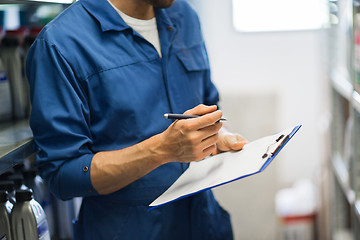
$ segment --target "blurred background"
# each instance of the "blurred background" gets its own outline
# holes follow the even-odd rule
[[[191,2],[199,14],[208,51],[214,81],[221,94],[221,106],[228,120],[228,128],[243,135],[250,141],[298,124],[303,125],[297,135],[270,166],[263,173],[214,189],[215,194],[224,207],[231,212],[236,239],[281,239],[282,223],[276,210],[276,195],[282,188],[290,188],[295,182],[305,179],[316,185],[316,194],[320,194],[328,157],[329,145],[330,103],[329,92],[330,88],[328,58],[329,7],[327,1],[265,1],[227,0],[223,1],[211,0],[195,0]],[[292,237],[288,239],[305,239]]]
[[[289,240],[332,239],[337,240],[360,239],[360,207],[359,202],[360,178],[360,103],[358,69],[360,71],[359,0],[274,0],[270,1],[230,0],[188,0],[198,13],[210,61],[213,81],[218,88],[221,96],[220,106],[228,120],[227,129],[240,133],[250,141],[301,124],[301,129],[264,172],[214,189],[216,197],[223,207],[231,214],[235,239],[263,240]],[[27,49],[43,26],[70,5],[72,1],[60,1],[0,0],[0,29],[1,33],[0,56],[0,138],[0,175],[9,176],[31,170],[40,192],[38,199],[48,216],[53,239],[71,239],[71,226],[65,223],[63,219],[74,219],[81,199],[63,202],[53,198],[33,168],[33,155],[31,137],[27,120],[29,112],[28,88],[24,73],[24,61]]]

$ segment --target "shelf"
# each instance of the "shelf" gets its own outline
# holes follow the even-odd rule
[[[0,124],[0,174],[19,163],[34,153],[33,142],[32,137],[32,133],[27,121],[21,121],[21,122],[2,124]]]
[[[356,200],[358,201],[355,201],[354,206],[355,216],[356,216],[358,221],[360,221],[360,200]]]
[[[355,109],[360,113],[360,94],[358,92],[354,91],[352,95],[352,104]]]
[[[335,70],[331,72],[331,83],[333,87],[339,94],[345,98],[350,101],[351,100],[353,96],[354,88],[346,74],[339,70]]]
[[[331,74],[331,82],[332,86],[336,92],[337,92],[343,97],[349,101],[351,101],[352,105],[356,111],[360,112],[360,93],[354,90],[353,86],[350,82],[346,74],[342,73],[338,70],[334,70]]]
[[[331,159],[332,165],[332,167],[338,183],[339,183],[341,189],[346,197],[346,200],[353,210],[354,214],[359,222],[360,220],[360,199],[357,199],[356,195],[354,190],[351,189],[350,184],[350,180],[347,168],[343,161],[339,155],[336,156]]]
[[[350,184],[350,179],[348,171],[346,166],[344,162],[340,156],[339,155],[335,155],[331,160],[333,170],[335,174],[337,180],[349,204],[352,205],[355,203],[355,192],[351,189]]]
[[[333,233],[332,240],[354,240],[354,238],[353,238],[351,230],[347,229],[341,229],[337,230],[334,234]]]

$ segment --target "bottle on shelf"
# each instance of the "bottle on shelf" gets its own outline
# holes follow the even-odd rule
[[[26,118],[27,108],[29,104],[27,100],[26,83],[23,78],[22,73],[21,50],[20,46],[23,33],[21,29],[18,31],[7,31],[4,37],[1,41],[1,46],[0,57],[4,66],[10,86],[11,97],[12,115],[13,120],[20,120]]]
[[[30,167],[29,169],[23,170],[24,182],[25,185],[29,188],[33,190],[33,196],[36,201],[41,205],[44,210],[47,217],[48,224],[49,230],[51,237],[55,232],[55,223],[54,206],[52,196],[46,184],[38,173],[37,169],[34,167]]]
[[[7,206],[8,198],[7,191],[1,190],[0,191],[0,239],[3,240],[12,240],[10,223],[9,216],[10,212],[9,214]]]
[[[48,225],[45,213],[43,209],[39,203],[33,199],[33,195],[31,189],[25,190],[16,190],[16,203],[13,208],[11,215],[11,220],[12,234],[14,239],[21,240],[29,239],[34,240],[50,240],[50,234],[48,229]]]
[[[12,105],[11,98],[10,85],[5,68],[0,58],[0,103],[1,101],[0,108],[0,121],[3,122],[8,121],[12,119]]]

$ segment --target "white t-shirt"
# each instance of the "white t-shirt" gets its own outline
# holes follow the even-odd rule
[[[156,19],[155,17],[149,20],[144,20],[131,17],[127,15],[118,9],[109,1],[109,2],[119,14],[125,22],[127,24],[154,46],[158,53],[161,58],[161,49],[160,40],[157,27]]]

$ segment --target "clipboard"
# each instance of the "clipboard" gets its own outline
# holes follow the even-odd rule
[[[180,199],[190,196],[199,192],[213,188],[241,179],[264,171],[266,168],[296,133],[300,129],[301,125],[293,127],[272,135],[264,137],[246,144],[241,151],[235,152],[227,152],[206,158],[198,162],[191,162],[187,170],[162,194],[149,205],[150,210]]]

